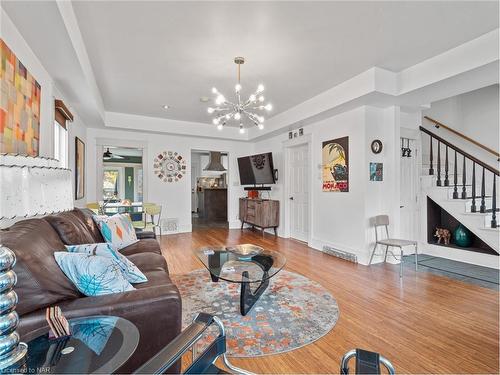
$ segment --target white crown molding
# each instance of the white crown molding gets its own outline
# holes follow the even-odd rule
[[[373,67],[342,83],[293,107],[270,118],[266,122],[264,130],[249,128],[242,136],[236,127],[225,127],[223,131],[218,132],[208,124],[112,112],[105,112],[105,126],[109,128],[117,128],[133,130],[242,141],[256,141],[282,133],[298,126],[303,126],[360,106],[367,105],[382,107],[401,105],[418,108],[427,103],[499,82],[498,68],[499,60],[498,52],[499,36],[499,28],[475,39],[421,62],[400,72],[394,72],[377,67]]]

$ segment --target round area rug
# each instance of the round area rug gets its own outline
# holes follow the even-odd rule
[[[331,294],[319,284],[301,275],[283,270],[270,279],[269,286],[247,315],[242,317],[239,310],[240,296],[240,284],[232,283],[221,280],[217,283],[212,282],[208,270],[200,269],[185,275],[172,275],[172,279],[179,289],[182,297],[183,315],[183,327],[188,326],[199,312],[210,313],[217,316],[223,321],[226,331],[228,356],[237,357],[251,357],[281,353],[296,349],[316,341],[331,330],[337,322],[339,314],[337,303]],[[216,337],[218,331],[215,326],[200,345],[204,346]]]

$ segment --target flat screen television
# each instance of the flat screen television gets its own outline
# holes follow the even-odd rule
[[[238,165],[241,185],[250,185],[273,184],[275,183],[274,167],[272,153],[267,153],[259,154],[238,158]]]

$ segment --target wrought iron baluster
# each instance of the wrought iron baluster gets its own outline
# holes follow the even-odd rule
[[[448,147],[446,144],[445,162],[445,173],[444,186],[449,186],[449,168],[448,151]]]
[[[482,173],[481,192],[481,200],[480,211],[481,213],[485,213],[486,212],[485,197],[485,169],[483,166]]]
[[[457,179],[457,152],[455,149],[454,160],[454,184],[453,199],[458,199]]]
[[[476,202],[475,197],[476,199],[476,183],[475,166],[476,164],[473,160],[472,169],[472,197],[471,212],[475,212],[477,211]]]
[[[493,174],[493,179],[492,206],[492,213],[491,228],[497,228],[496,213],[496,176],[497,175]]]
[[[462,190],[461,197],[462,199],[466,199],[467,198],[466,185],[466,159],[464,154],[463,158],[463,162],[462,177]]]
[[[429,175],[434,175],[433,162],[433,138],[434,137],[430,136],[430,160]]]
[[[437,154],[437,186],[442,186],[441,177],[441,166],[440,147],[440,143],[441,143],[438,139]]]

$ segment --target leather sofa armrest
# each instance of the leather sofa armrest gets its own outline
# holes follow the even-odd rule
[[[145,239],[149,238],[156,239],[156,235],[155,232],[151,231],[136,231],[137,240],[138,239]]]
[[[173,284],[138,289],[126,292],[93,297],[84,297],[71,300],[63,301],[58,304],[66,318],[70,319],[72,318],[96,315],[112,315],[122,317],[130,320],[128,316],[141,316],[146,317],[156,312],[156,308],[163,313],[170,315],[180,314],[181,300],[177,287]],[[46,329],[48,326],[45,319],[45,308],[22,316],[19,329],[21,334],[28,333],[42,329]]]

